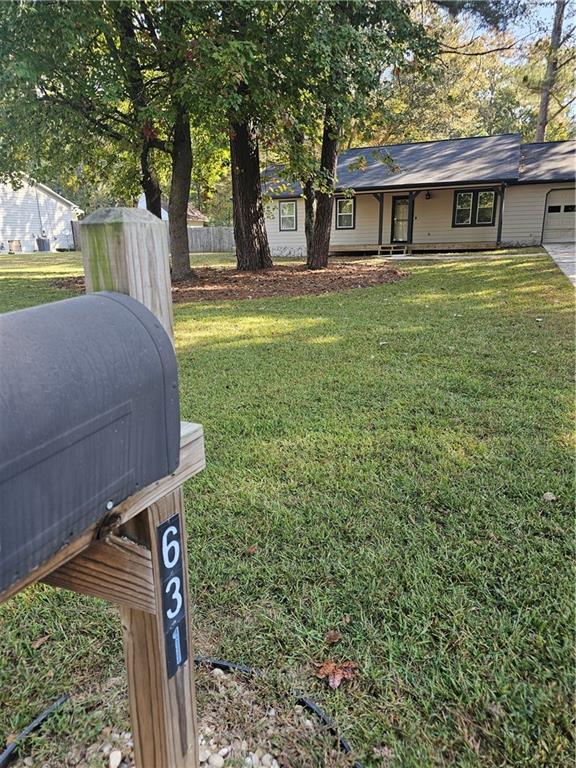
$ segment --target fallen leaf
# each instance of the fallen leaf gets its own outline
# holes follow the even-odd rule
[[[394,757],[394,752],[389,746],[381,745],[383,746],[374,747],[373,752],[374,756],[379,758],[383,758],[383,763],[382,761],[381,766],[387,766]]]
[[[336,662],[329,660],[317,665],[316,676],[321,679],[327,678],[330,688],[337,689],[343,680],[353,680],[358,665],[352,661]]]
[[[543,501],[549,502],[556,501],[557,497],[551,492],[545,492],[542,497]]]
[[[251,555],[257,554],[256,553],[257,551],[257,547],[254,545],[247,547],[246,552],[246,554]]]
[[[10,733],[6,738],[6,746],[7,746],[13,743],[17,740],[18,734],[14,733]]]
[[[324,639],[327,644],[334,644],[338,642],[343,638],[340,632],[334,629],[330,629],[326,634]]]
[[[34,641],[31,643],[33,649],[35,649],[35,650],[39,648],[50,639],[50,635],[46,635],[38,638]]]

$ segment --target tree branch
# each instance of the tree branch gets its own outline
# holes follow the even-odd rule
[[[573,103],[576,101],[576,96],[574,96],[567,102],[563,105],[554,113],[548,118],[548,124],[564,111]]]
[[[576,57],[576,53],[573,54],[563,61],[557,64],[556,68],[556,72],[562,68],[567,64],[574,60]]]

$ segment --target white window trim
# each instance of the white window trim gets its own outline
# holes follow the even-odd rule
[[[457,192],[456,205],[455,226],[464,226],[472,224],[473,200],[473,193],[468,191],[464,192]],[[458,210],[464,210],[464,208],[460,208],[458,204],[460,196],[464,195],[469,195],[470,203],[468,211],[469,216],[466,221],[457,221]]]
[[[483,222],[479,221],[478,216],[479,212],[481,208],[479,204],[480,198],[481,193],[487,193],[492,195],[492,202],[490,208],[490,223],[493,223],[495,214],[496,204],[496,193],[492,190],[480,190],[478,193],[478,203],[476,209],[476,224],[485,225],[489,222]],[[485,208],[487,206],[482,206]]]
[[[335,228],[339,230],[350,230],[355,229],[356,201],[356,198],[336,198]],[[350,202],[352,203],[352,212],[340,213],[340,204]],[[340,216],[351,216],[351,225],[344,225],[340,224]]]
[[[297,200],[280,200],[279,203],[279,231],[297,231],[298,222],[297,221]],[[282,214],[282,207],[285,205],[293,205],[293,214]],[[294,226],[292,227],[283,226],[283,218],[294,218]]]

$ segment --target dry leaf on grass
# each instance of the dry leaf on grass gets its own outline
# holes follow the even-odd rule
[[[46,635],[38,638],[34,641],[32,643],[32,648],[36,650],[37,649],[39,648],[46,642],[50,639],[50,635]]]
[[[355,676],[358,665],[354,662],[349,661],[339,662],[329,660],[317,665],[316,676],[321,679],[327,678],[330,688],[337,689],[343,680],[352,680]]]
[[[324,639],[326,644],[334,644],[340,641],[342,637],[341,633],[337,630],[331,628],[326,634]]]

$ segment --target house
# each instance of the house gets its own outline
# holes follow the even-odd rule
[[[69,200],[45,185],[34,181],[28,177],[22,175],[20,188],[15,189],[9,184],[0,184],[0,252],[31,252],[39,250],[74,250],[74,240],[72,225],[82,211]]]
[[[575,238],[575,141],[522,144],[518,134],[465,138],[353,149],[340,153],[337,169],[337,192],[334,200],[330,253],[347,252],[385,253],[399,248],[411,251],[476,249],[506,245],[531,245],[549,242],[573,242]],[[271,197],[266,220],[270,246],[275,255],[300,256],[305,255],[304,202],[300,184],[282,182],[281,168],[265,171],[266,190]]]
[[[202,212],[190,203],[187,210],[187,221],[188,227],[201,227],[210,220]],[[168,221],[168,201],[164,198],[161,199],[161,210],[162,220]],[[145,195],[141,193],[137,206],[139,208],[146,209],[146,202]]]

